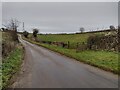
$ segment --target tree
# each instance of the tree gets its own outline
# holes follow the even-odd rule
[[[19,27],[19,23],[21,23],[16,19],[12,19],[8,21],[9,22],[3,25],[6,27],[6,30],[9,30],[10,35],[11,35],[13,40],[18,42],[19,40],[18,41],[17,28]]]
[[[24,37],[28,38],[29,33],[26,31],[23,32]]]
[[[33,28],[33,36],[36,38],[39,31],[39,30],[35,28],[34,30]]]
[[[1,28],[0,30],[3,31],[5,31],[5,28]]]
[[[4,25],[8,30],[12,30],[16,32],[17,32],[17,28],[19,27],[19,23],[21,23],[16,19],[11,19],[8,23]]]
[[[115,27],[112,25],[110,25],[110,29],[113,30],[115,30]]]
[[[81,27],[80,30],[81,34],[82,33],[85,31],[84,27]]]

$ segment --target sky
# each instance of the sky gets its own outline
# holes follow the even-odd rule
[[[0,0],[3,2],[119,2],[120,0]]]
[[[80,27],[84,27],[85,29],[85,31],[89,31],[98,29],[99,30],[105,28],[109,28],[110,24],[111,25],[117,26],[118,22],[118,3],[116,2],[2,2],[2,20],[3,24],[6,24],[11,18],[15,18],[21,22],[20,24],[19,31],[22,31],[22,22],[24,22],[25,30],[32,32],[33,27],[34,28],[38,28],[40,31],[40,33],[68,33],[79,32]]]
[[[2,27],[2,3],[0,3],[0,27]]]

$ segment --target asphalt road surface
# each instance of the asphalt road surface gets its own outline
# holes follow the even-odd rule
[[[30,43],[19,38],[25,48],[25,58],[23,66],[19,76],[18,77],[16,81],[13,85],[13,88],[117,88],[118,86],[118,76],[113,74],[91,66],[80,62],[75,60],[59,54],[44,48]]]

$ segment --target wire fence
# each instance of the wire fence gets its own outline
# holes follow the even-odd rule
[[[42,43],[50,45],[54,45],[60,47],[70,49],[76,49],[76,52],[82,51],[86,49],[87,49],[87,44],[84,42],[71,42],[69,41],[65,42],[61,42],[53,41],[55,42],[49,41],[39,41]]]

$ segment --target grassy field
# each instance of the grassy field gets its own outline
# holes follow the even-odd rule
[[[70,48],[73,48],[71,49],[76,48],[78,41],[80,43],[85,42],[83,43],[87,43],[87,40],[89,36],[92,36],[98,34],[96,35],[106,34],[109,32],[96,32],[98,33],[94,32],[96,33],[89,33],[75,34],[48,34],[38,35],[38,38],[43,41],[50,41],[55,42],[55,41],[59,42],[63,42],[68,43],[68,40],[70,44]]]
[[[119,73],[118,66],[118,53],[116,52],[100,51],[96,51],[88,50],[82,51],[78,53],[77,54],[75,49],[68,49],[60,47],[55,46],[53,45],[43,44],[29,40],[30,39],[25,39],[24,37],[24,39],[29,41],[30,42],[40,46],[43,46],[44,47],[60,53],[69,57],[71,57],[79,61],[95,66],[105,70],[110,71],[114,73]]]
[[[107,32],[96,32],[98,33],[94,32],[96,33],[89,33],[75,34],[48,34],[38,35],[38,39],[39,38],[44,41],[58,41],[59,43],[59,41],[63,42],[67,42],[70,41],[71,43],[82,42],[86,42],[89,36],[93,35],[97,35],[95,34],[99,35],[109,33]]]
[[[76,34],[72,34],[68,35],[70,34],[66,35],[60,35],[52,34],[50,35],[38,35],[38,36],[41,40],[48,41],[56,41],[60,42],[58,41],[64,42],[68,42],[69,41],[73,43],[80,42],[85,42],[87,39],[89,35],[90,34],[85,35],[87,34],[80,34],[82,35]]]

